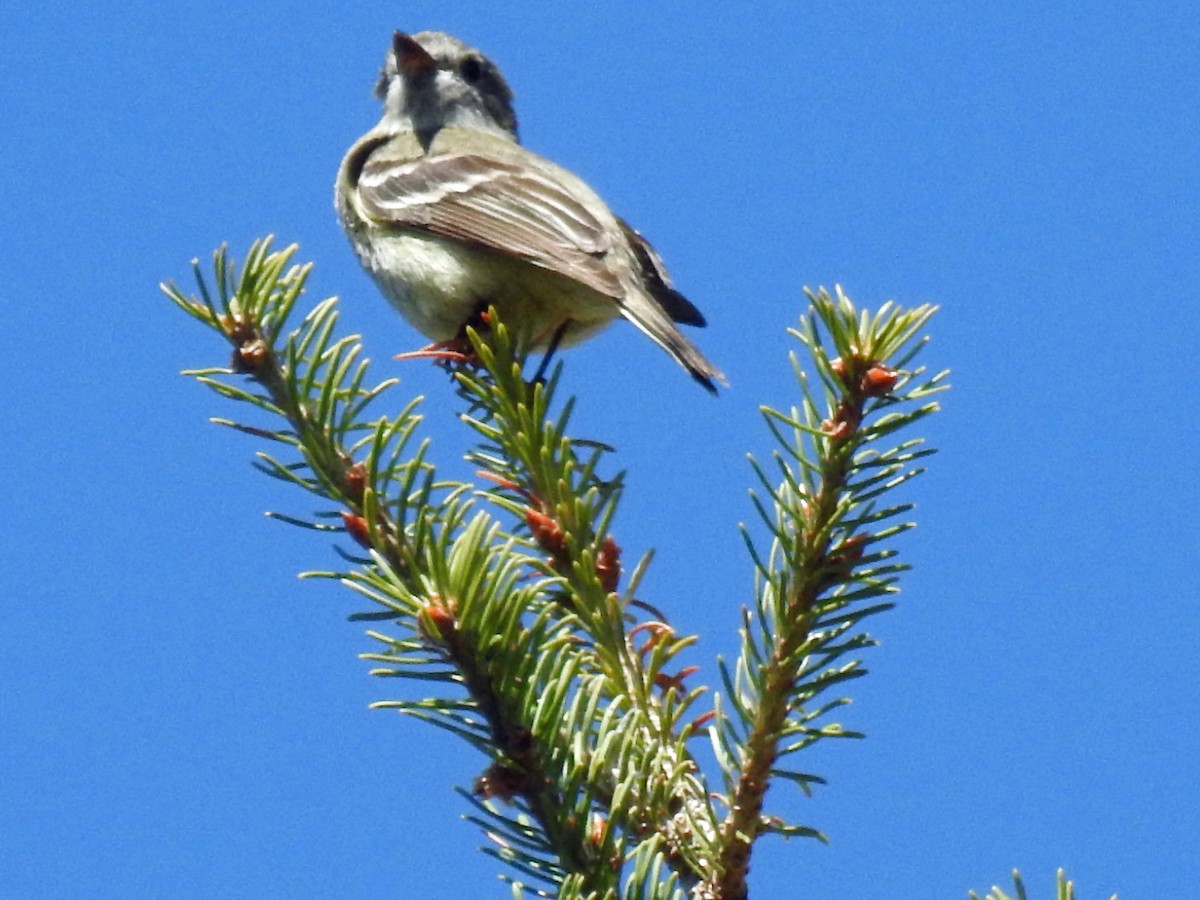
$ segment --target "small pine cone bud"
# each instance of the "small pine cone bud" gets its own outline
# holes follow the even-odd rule
[[[620,558],[621,549],[611,536],[606,536],[597,555],[596,571],[602,586],[606,593],[611,593],[615,592],[619,583],[621,573]]]
[[[527,508],[525,519],[533,537],[540,547],[547,552],[556,560],[564,559],[567,554],[566,543],[560,526],[553,518],[532,508]]]
[[[520,772],[513,768],[496,762],[475,780],[474,793],[485,799],[498,798],[509,803],[525,789],[525,780]]]
[[[846,382],[848,369],[845,361],[841,357],[830,360],[830,369],[836,377],[844,383]]]
[[[251,337],[238,345],[234,352],[231,363],[231,367],[236,373],[254,375],[264,370],[269,359],[270,353],[268,346],[260,337]]]
[[[355,462],[347,467],[343,479],[344,488],[349,498],[356,503],[361,503],[365,490],[367,478],[367,468],[362,462]]]
[[[433,597],[422,609],[418,616],[418,627],[422,636],[428,640],[443,644],[457,631],[457,622],[453,611],[437,597]]]
[[[899,374],[892,368],[882,365],[875,365],[868,369],[864,374],[861,381],[861,391],[864,395],[872,397],[883,397],[890,393],[899,379]]]
[[[842,401],[839,405],[833,418],[822,422],[822,429],[833,441],[842,441],[849,437],[857,428],[861,421],[861,413],[857,408],[846,401]]]
[[[372,545],[368,525],[363,517],[347,512],[342,512],[341,514],[346,532],[361,546],[367,549],[372,549]]]

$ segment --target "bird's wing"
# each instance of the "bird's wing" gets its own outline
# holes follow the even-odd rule
[[[642,285],[664,309],[673,321],[702,328],[707,324],[705,318],[698,308],[672,287],[672,281],[660,256],[643,235],[622,219],[617,219],[632,249],[638,267]]]
[[[361,209],[376,222],[421,230],[504,253],[566,276],[614,299],[621,299],[625,292],[617,275],[605,260],[613,245],[613,235],[600,218],[553,177],[519,163],[481,154],[442,153],[408,160],[388,159],[386,155],[371,156],[357,180]]]

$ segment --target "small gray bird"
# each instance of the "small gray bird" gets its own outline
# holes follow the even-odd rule
[[[702,327],[706,320],[691,302],[674,290],[661,258],[641,235],[613,213],[586,182],[519,145],[512,92],[496,65],[476,50],[446,33],[427,31],[412,35],[396,32],[375,93],[385,103],[381,121],[350,148],[339,169],[334,203],[359,259],[388,299],[416,329],[438,342],[454,339],[491,304],[503,320],[528,331],[531,348],[551,350],[589,338],[618,316],[629,319],[711,392],[725,377],[677,328],[675,322]]]

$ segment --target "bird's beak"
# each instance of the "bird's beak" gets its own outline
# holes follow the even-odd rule
[[[407,76],[411,76],[431,72],[437,67],[436,61],[419,43],[410,36],[400,31],[395,31],[393,39],[393,50],[398,71]]]

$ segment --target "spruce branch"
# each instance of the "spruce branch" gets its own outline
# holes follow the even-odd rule
[[[917,439],[895,442],[892,434],[934,411],[944,378],[911,366],[932,307],[860,313],[843,294],[810,293],[812,308],[793,332],[811,358],[815,378],[792,356],[802,401],[787,413],[764,408],[765,422],[780,446],[768,466],[751,461],[762,489],[751,498],[770,536],[766,550],[745,530],[756,579],[755,603],[742,610],[741,651],[732,666],[718,665],[722,689],[707,712],[694,708],[707,691],[677,659],[697,638],[677,630],[637,592],[649,553],[627,573],[614,529],[624,476],[608,475],[611,447],[569,434],[572,401],[556,402],[560,368],[545,381],[525,379],[522,339],[491,314],[450,368],[476,445],[467,456],[479,469],[478,483],[439,479],[430,442],[420,437],[419,397],[388,416],[373,413],[395,380],[372,384],[359,337],[337,337],[336,299],[324,300],[296,322],[295,310],[310,268],[291,264],[296,247],[273,252],[269,240],[255,243],[239,271],[221,248],[214,257],[212,285],[196,265],[197,297],[164,284],[171,301],[224,337],[234,347],[230,366],[188,373],[264,421],[213,421],[283,449],[255,460],[262,472],[306,490],[321,506],[310,518],[274,513],[282,521],[348,538],[340,570],[303,573],[340,582],[372,605],[351,618],[369,623],[371,673],[416,693],[372,704],[440,727],[483,752],[489,763],[464,796],[517,896],[665,898],[744,898],[751,846],[765,833],[821,837],[818,831],[764,813],[769,782],[780,778],[808,791],[821,777],[795,768],[792,755],[827,738],[861,736],[830,721],[845,683],[865,673],[857,656],[873,642],[860,626],[887,607],[903,570],[890,541],[907,529],[909,505],[888,496],[917,474],[928,451]],[[725,790],[713,796],[688,742],[706,732],[712,741]]]
[[[874,642],[860,627],[866,618],[888,609],[898,574],[906,569],[887,542],[913,525],[895,521],[912,509],[907,503],[879,507],[877,500],[921,472],[912,463],[928,454],[916,440],[879,450],[883,438],[937,410],[929,396],[944,388],[945,372],[927,379],[923,368],[906,369],[922,343],[919,331],[936,309],[926,305],[907,312],[887,303],[873,316],[857,310],[839,288],[835,294],[808,292],[812,307],[792,333],[805,348],[816,370],[816,386],[794,352],[791,357],[802,401],[787,413],[763,407],[768,427],[780,445],[769,468],[750,460],[766,496],[751,498],[772,539],[765,555],[745,528],[743,533],[756,570],[756,604],[742,613],[742,651],[731,670],[722,660],[719,669],[726,692],[710,735],[727,780],[728,810],[720,826],[719,849],[712,876],[696,894],[703,897],[740,898],[747,896],[746,876],[754,840],[766,833],[823,838],[819,831],[764,814],[764,800],[772,779],[791,781],[807,793],[820,777],[794,768],[787,758],[825,738],[861,737],[827,718],[848,699],[823,695],[866,673],[857,655]]]
[[[624,595],[617,592],[621,576],[619,547],[610,529],[621,493],[623,477],[601,478],[609,448],[599,443],[574,440],[567,434],[572,405],[568,402],[556,417],[551,414],[559,369],[546,382],[525,380],[517,342],[495,317],[487,339],[472,333],[473,346],[482,368],[457,372],[459,391],[473,412],[464,418],[484,440],[467,458],[481,466],[490,486],[485,493],[497,507],[507,510],[532,543],[546,554],[547,568],[562,579],[559,603],[576,618],[579,639],[590,655],[606,715],[620,714],[620,727],[605,726],[609,741],[598,740],[591,766],[614,773],[610,784],[600,783],[610,832],[618,830],[666,851],[668,863],[690,884],[703,877],[708,848],[716,832],[716,820],[700,770],[685,743],[691,735],[680,723],[703,689],[687,690],[686,670],[669,673],[666,666],[696,638],[679,634],[657,617],[629,627],[641,606],[628,588]],[[615,797],[635,798],[633,802],[617,803]]]
[[[512,829],[533,821],[536,841],[504,856],[517,870],[558,882],[571,870],[585,872],[589,883],[613,882],[612,866],[593,852],[589,822],[577,812],[584,789],[563,722],[576,725],[561,706],[580,666],[567,617],[548,614],[547,579],[528,576],[538,566],[478,503],[469,484],[436,480],[427,441],[415,442],[418,400],[406,405],[397,416],[363,421],[364,412],[394,381],[365,388],[367,366],[357,337],[335,339],[335,300],[320,302],[286,338],[284,330],[311,267],[289,265],[295,246],[273,253],[269,240],[254,244],[239,273],[223,248],[214,255],[214,288],[195,265],[199,297],[188,297],[172,284],[163,289],[178,306],[225,337],[235,348],[229,367],[188,372],[224,396],[285,420],[275,429],[221,420],[237,430],[281,443],[298,453],[299,461],[284,461],[259,453],[261,470],[314,493],[333,508],[317,513],[319,519],[339,519],[361,552],[342,554],[353,565],[343,572],[310,572],[309,577],[335,578],[384,610],[376,617],[393,625],[399,633],[370,632],[385,650],[365,655],[380,666],[374,673],[445,687],[440,696],[379,703],[448,730],[492,757],[492,764],[480,778],[477,793],[513,803]],[[279,516],[287,521],[323,529],[317,522]],[[558,667],[539,665],[546,658],[557,658]],[[232,379],[249,375],[248,387]]]
[[[497,438],[472,455],[490,477],[487,487],[437,480],[427,441],[417,441],[419,401],[412,401],[396,416],[364,421],[364,412],[393,382],[365,389],[367,368],[357,336],[335,339],[336,302],[322,301],[289,333],[285,329],[310,267],[289,266],[295,247],[272,253],[266,240],[255,244],[239,272],[222,247],[214,257],[215,288],[195,267],[200,296],[189,297],[172,284],[163,287],[175,304],[225,337],[235,348],[230,366],[189,372],[218,393],[285,420],[278,428],[219,420],[243,433],[280,443],[298,454],[298,461],[258,454],[262,471],[303,488],[331,506],[307,520],[275,513],[283,521],[321,530],[337,528],[316,520],[337,520],[359,550],[343,553],[348,569],[306,575],[337,579],[382,610],[357,616],[395,628],[368,632],[380,648],[365,655],[380,676],[443,687],[440,696],[375,703],[441,727],[483,751],[492,761],[472,793],[496,855],[515,869],[514,886],[537,892],[526,880],[551,885],[559,895],[616,896],[627,855],[645,872],[673,866],[691,883],[699,878],[695,834],[715,834],[715,820],[695,764],[673,726],[700,692],[684,692],[681,674],[664,671],[675,654],[691,642],[660,622],[638,650],[624,627],[631,598],[618,598],[619,549],[608,532],[619,491],[619,477],[604,482],[597,473],[604,448],[577,444],[564,435],[567,415],[547,420],[553,385],[528,384],[502,323],[474,342],[485,371],[459,370],[462,391],[476,402],[472,424]],[[479,500],[503,514],[518,513],[507,528]],[[659,885],[650,896],[675,896],[675,889]],[[496,450],[512,459],[487,458]]]

